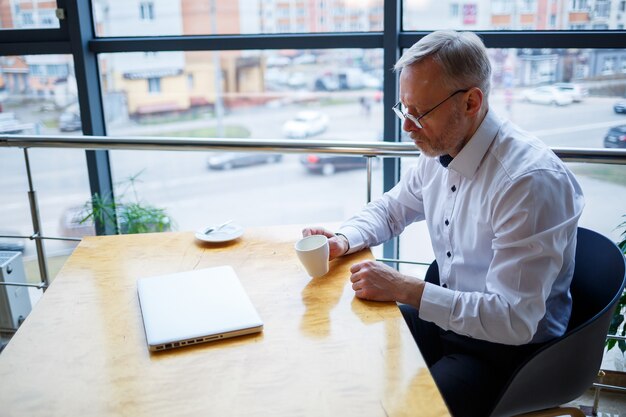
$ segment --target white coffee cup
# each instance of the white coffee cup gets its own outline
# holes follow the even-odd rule
[[[323,235],[312,235],[303,238],[296,242],[295,247],[296,252],[300,261],[305,268],[308,274],[312,277],[320,277],[326,274],[329,270],[329,247],[328,238]]]

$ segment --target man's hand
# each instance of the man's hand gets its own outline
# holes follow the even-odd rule
[[[333,233],[325,228],[317,227],[310,227],[302,230],[303,238],[312,235],[322,235],[326,236],[329,240],[329,260],[332,260],[343,255],[347,252],[349,248],[349,244],[346,238],[342,236],[337,236]]]
[[[368,260],[353,265],[350,270],[352,274],[350,278],[355,295],[359,298],[376,301],[396,301],[412,305],[419,309],[419,305],[423,291],[424,286],[424,282],[420,279],[402,274],[396,270],[379,262]]]

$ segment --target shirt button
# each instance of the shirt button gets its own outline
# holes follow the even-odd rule
[[[451,255],[452,255],[450,251],[449,251],[446,253],[447,257],[451,257]]]
[[[448,226],[449,224],[449,222],[447,218],[445,221],[445,225]]]
[[[456,187],[454,184],[451,188],[452,192],[455,192],[456,191]]]

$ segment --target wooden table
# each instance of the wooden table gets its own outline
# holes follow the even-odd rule
[[[331,262],[331,271],[326,276],[311,280],[297,260],[293,247],[301,232],[298,226],[247,229],[244,235],[234,242],[218,244],[199,243],[191,233],[171,233],[84,238],[43,297],[0,356],[0,415],[5,416],[316,416],[443,416],[449,413],[395,304],[363,301],[355,297],[349,282],[349,266],[372,256],[368,250]],[[151,354],[148,350],[136,292],[137,278],[228,264],[232,265],[265,324],[263,333]]]

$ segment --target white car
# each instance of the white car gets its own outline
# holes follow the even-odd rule
[[[588,96],[588,91],[585,87],[578,84],[570,83],[556,83],[553,85],[563,92],[571,95],[574,102],[580,102]]]
[[[570,104],[573,102],[573,98],[571,94],[563,92],[559,88],[552,86],[545,86],[523,91],[523,99],[531,103],[557,105],[562,106]]]
[[[283,131],[283,135],[289,138],[304,138],[322,133],[328,128],[329,119],[327,115],[314,111],[301,111],[292,119],[285,122],[282,129]]]

